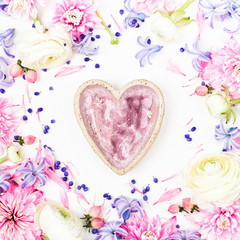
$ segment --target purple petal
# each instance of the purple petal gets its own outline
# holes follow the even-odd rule
[[[36,176],[34,176],[31,174],[27,176],[24,180],[22,186],[22,188],[31,186],[35,183],[36,179]]]

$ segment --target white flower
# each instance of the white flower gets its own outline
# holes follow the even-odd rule
[[[20,150],[17,146],[11,145],[13,146],[8,147],[7,152],[7,159],[12,162],[12,163],[17,164],[21,163],[23,159],[22,158]]]
[[[161,38],[168,42],[176,40],[177,36],[177,28],[175,24],[168,18],[167,17],[163,17],[160,13],[155,13],[152,19],[152,24],[151,28],[152,32],[156,34]]]
[[[39,32],[35,29],[31,31],[23,33],[23,34],[16,38],[16,54],[18,58],[22,61],[22,65],[31,69],[37,70],[41,69],[50,68],[62,65],[67,62],[70,58],[72,54],[72,50],[71,46],[72,46],[71,40],[69,35],[66,31],[63,25],[58,25],[43,33]]]
[[[240,159],[238,155],[231,153],[220,153],[222,154],[211,155],[197,160],[190,163],[187,167],[184,173],[184,176],[187,186],[192,189],[196,196],[196,197],[206,201],[215,203],[216,204],[222,204],[226,205],[231,204],[240,197]]]
[[[218,94],[211,95],[207,97],[205,104],[207,105],[209,112],[213,117],[219,118],[224,116],[223,113],[227,112],[227,110],[231,107],[224,97],[220,94],[222,93],[218,93]]]
[[[80,219],[75,216],[67,209],[58,205],[57,203],[51,202],[47,202],[38,206],[35,218],[37,223],[42,230],[45,235],[51,240],[78,240],[82,239],[83,235],[83,227],[81,221],[80,223]]]

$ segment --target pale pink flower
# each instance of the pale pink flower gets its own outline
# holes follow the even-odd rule
[[[201,226],[201,228],[199,232],[202,234],[202,239],[221,240],[234,240],[239,239],[240,235],[240,206],[235,204],[227,207],[220,207],[214,206],[211,208],[207,210],[201,210],[201,212],[196,214],[194,218],[195,222],[199,225]]]
[[[43,0],[4,0],[5,2],[5,3],[9,4],[7,8],[7,12],[12,16],[16,18],[26,18],[30,17],[34,19],[37,17],[38,11],[36,7],[36,4],[40,4],[43,5]]]
[[[14,136],[17,132],[19,121],[18,117],[16,116],[16,112],[13,106],[8,99],[6,99],[0,98],[0,155],[2,155],[6,147],[10,146],[12,144],[14,137]]]
[[[125,229],[128,233],[128,237],[125,239],[131,240],[129,239],[144,240],[164,240],[166,239],[172,234],[176,231],[176,218],[175,216],[169,219],[165,222],[163,223],[158,214],[155,218],[149,219],[149,217],[145,214],[143,218],[138,217],[140,216],[135,215],[128,221],[127,222],[126,227],[124,226]]]
[[[68,28],[68,31],[74,33],[74,36],[79,36],[80,34],[84,34],[88,32],[90,28],[94,29],[101,26],[101,22],[102,20],[97,16],[96,11],[96,5],[92,4],[92,0],[64,0],[62,4],[56,4],[56,8],[55,12],[56,16],[53,19],[54,23],[61,23],[65,24]]]
[[[149,15],[153,14],[155,11],[160,10],[168,12],[170,12],[174,10],[176,6],[175,0],[137,0],[136,3],[136,8],[138,12],[145,12]]]
[[[204,70],[200,73],[200,77],[205,81],[212,87],[220,91],[222,89],[221,85],[223,85],[229,89],[230,95],[232,97],[235,99],[240,97],[240,45],[233,36],[224,47],[214,52],[212,52],[211,56],[212,60],[207,65]]]
[[[6,240],[40,240],[44,239],[41,232],[40,228],[34,223],[34,215],[37,205],[43,201],[43,193],[32,188],[22,188],[13,183],[7,192],[0,197],[0,235],[1,239]]]

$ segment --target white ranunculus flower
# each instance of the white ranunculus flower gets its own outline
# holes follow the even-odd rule
[[[222,93],[217,93],[219,94],[214,94],[207,97],[205,104],[207,105],[209,112],[213,117],[219,118],[225,116],[221,113],[224,113],[231,107],[224,97],[220,94]]]
[[[16,164],[18,164],[22,162],[23,158],[22,159],[20,148],[16,147],[18,146],[11,145],[13,146],[8,147],[7,152],[7,159],[13,163]]]
[[[168,42],[176,40],[177,36],[177,28],[175,24],[168,18],[167,17],[163,17],[160,13],[156,13],[153,15],[155,15],[152,19],[152,24],[151,28],[152,32],[159,36],[161,38]]]
[[[72,45],[71,40],[69,35],[66,31],[64,25],[57,25],[44,33],[40,32],[35,29],[31,31],[26,32],[17,37],[15,41],[16,43],[16,54],[17,58],[21,60],[23,66],[32,69],[36,70],[50,68],[62,65],[66,63],[70,58],[72,54]]]
[[[35,220],[38,225],[42,230],[49,240],[79,240],[83,239],[83,226],[79,218],[74,215],[67,209],[54,202],[46,202],[39,205],[36,211]]]
[[[183,175],[186,183],[188,187],[192,189],[195,194],[197,198],[220,205],[229,205],[231,204],[240,197],[240,158],[238,155],[231,153],[220,153],[222,154],[211,155],[197,160],[190,163],[185,170]]]

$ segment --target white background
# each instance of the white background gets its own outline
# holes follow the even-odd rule
[[[34,84],[30,85],[30,94],[32,98],[32,104],[29,104],[26,96],[24,80],[20,77],[12,87],[2,97],[12,97],[14,104],[21,104],[22,95],[25,96],[26,109],[30,106],[35,112],[39,106],[45,110],[40,114],[42,123],[50,125],[51,129],[47,135],[43,135],[41,126],[38,121],[36,114],[28,115],[29,120],[21,126],[22,135],[33,134],[44,143],[53,148],[56,159],[62,162],[71,162],[76,166],[79,183],[84,183],[91,189],[85,194],[90,203],[102,204],[102,195],[107,192],[116,197],[122,194],[131,196],[129,184],[131,179],[135,179],[140,190],[150,184],[151,190],[148,195],[149,199],[148,204],[144,203],[149,212],[157,213],[164,217],[170,216],[167,212],[168,203],[164,204],[152,205],[165,190],[174,187],[184,187],[179,177],[163,183],[153,184],[153,176],[161,180],[181,172],[184,167],[194,156],[198,150],[197,146],[203,143],[201,154],[221,152],[222,146],[214,140],[214,127],[219,123],[219,119],[213,119],[209,114],[204,103],[205,97],[190,96],[202,80],[187,81],[197,75],[191,64],[193,56],[179,51],[186,43],[191,47],[198,33],[197,25],[193,22],[189,26],[179,29],[179,39],[173,43],[166,43],[150,31],[151,19],[147,19],[138,30],[129,28],[123,32],[118,45],[111,45],[109,36],[104,29],[94,31],[94,34],[101,34],[101,39],[94,42],[93,46],[99,45],[99,51],[97,55],[92,57],[93,61],[84,63],[84,56],[74,53],[70,65],[86,65],[86,68],[71,76],[55,78],[53,77],[60,68],[51,69],[46,72],[39,71],[39,80]],[[117,90],[129,82],[138,78],[150,80],[159,86],[165,98],[165,115],[160,133],[149,151],[136,167],[124,176],[119,176],[106,167],[93,151],[82,133],[75,119],[73,108],[73,100],[75,92],[81,84],[90,79],[101,79],[113,85]],[[141,49],[136,40],[138,36],[146,37],[150,36],[153,44],[159,44],[163,46],[161,52],[154,54],[150,57],[153,64],[142,68],[134,56]],[[123,18],[118,11],[123,8],[123,1],[99,0],[98,4],[100,12],[105,19],[107,23],[111,23],[113,32],[118,31],[110,17],[111,13],[122,27]],[[213,31],[207,27],[201,37],[200,49],[207,50],[217,44],[221,44],[223,40],[230,37],[221,31]],[[32,23],[28,21],[15,20],[0,16],[0,33],[10,28],[16,28],[16,36],[31,28]],[[56,1],[47,1],[47,7],[39,7],[40,14],[39,18],[47,29],[51,26],[50,22],[54,12],[54,5]],[[44,188],[46,198],[59,201],[59,187],[49,182]],[[87,207],[83,202],[80,206],[76,203],[75,195],[69,194],[71,209],[75,211],[78,216],[82,216]],[[186,77],[166,71],[166,66],[169,59],[173,59],[187,76]],[[26,146],[22,149],[24,157],[35,157],[37,145],[31,146]],[[183,136],[194,126],[198,129],[191,134],[193,141],[188,143]],[[188,222],[182,221],[183,215],[179,216],[181,228],[194,229]],[[188,11],[191,16],[195,18],[197,7],[195,2]],[[189,197],[188,193],[184,193],[177,199],[170,203],[179,203],[183,197]],[[142,200],[142,196],[136,192],[133,196]],[[34,91],[41,91],[40,96],[34,96]],[[101,64],[99,70],[94,67],[95,63]],[[56,119],[56,124],[50,124],[50,119]],[[193,118],[192,123],[186,126],[187,122]],[[54,91],[47,90],[53,85]],[[181,87],[191,83],[191,87]],[[106,203],[106,211],[109,206]],[[14,49],[10,49],[13,54]]]

